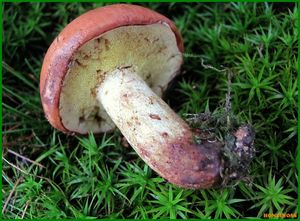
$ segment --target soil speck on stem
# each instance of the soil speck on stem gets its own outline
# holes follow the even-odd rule
[[[150,118],[157,120],[161,120],[162,119],[158,116],[160,115],[154,114],[149,114]]]

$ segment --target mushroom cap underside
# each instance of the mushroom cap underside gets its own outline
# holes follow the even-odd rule
[[[40,89],[43,106],[47,119],[56,128],[64,132],[74,132],[84,134],[91,132],[106,132],[113,129],[114,125],[93,95],[96,87],[107,74],[117,68],[124,67],[131,68],[140,74],[154,91],[159,95],[165,90],[169,82],[178,74],[182,61],[183,46],[181,37],[173,23],[165,17],[155,12],[139,6],[118,4],[100,8],[87,12],[70,23],[58,36],[47,51],[42,68],[40,80]]]

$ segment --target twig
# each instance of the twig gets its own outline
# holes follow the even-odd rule
[[[23,173],[27,175],[39,178],[48,181],[50,185],[54,187],[54,186],[62,193],[60,194],[64,195],[66,199],[66,196],[64,194],[64,192],[59,185],[58,185],[50,179],[46,177],[41,176],[28,173],[21,169],[15,165],[11,163],[4,158],[2,157],[3,160],[11,166]],[[66,202],[69,205],[71,205],[69,201],[67,199]],[[3,215],[3,212],[2,213]]]
[[[23,173],[30,176],[36,177],[38,178],[47,180],[50,184],[50,181],[52,184],[52,182],[49,178],[37,175],[31,174],[21,169],[17,166],[11,163],[3,157],[2,158],[3,160],[11,166]],[[63,192],[61,188],[57,185],[56,186],[57,188],[61,190],[61,192]]]
[[[21,125],[22,124],[15,124],[15,125],[7,129],[6,131],[10,131],[15,129]]]
[[[7,138],[5,136],[5,141],[3,142],[3,146],[7,148],[9,148],[9,146],[12,146],[20,143],[20,141],[24,141],[25,140],[27,141],[32,139],[33,135],[32,133],[31,135],[21,138],[19,138],[19,139],[15,141],[7,142]]]
[[[31,175],[29,173],[21,169],[17,166],[11,163],[3,157],[1,158],[8,164],[21,172],[27,175]]]
[[[228,79],[227,87],[227,91],[225,101],[225,110],[227,117],[227,127],[230,128],[231,124],[230,117],[231,107],[232,109],[231,100],[231,90],[232,78],[233,74],[231,70],[228,68],[218,69],[210,65],[208,65],[204,64],[204,61],[205,60],[201,59],[201,65],[206,69],[210,69],[214,70],[218,72],[223,72],[227,73],[227,81]],[[222,65],[221,67],[223,67]]]
[[[29,199],[26,203],[24,210],[22,214],[21,219],[23,219],[25,215],[30,202],[30,201]]]
[[[14,193],[16,189],[16,188],[20,181],[21,181],[22,177],[21,177],[19,178],[18,178],[14,186],[13,187],[13,188],[8,197],[4,205],[2,210],[2,214],[4,214],[6,211],[6,209],[10,200]]]
[[[184,55],[183,53],[184,57],[191,58],[201,58],[201,56],[196,54],[188,53],[184,53]]]
[[[218,72],[225,72],[228,70],[226,68],[222,69],[218,69],[210,65],[208,65],[204,64],[204,60],[202,58],[201,61],[201,66],[205,68],[206,69],[210,69],[214,70]]]
[[[34,164],[42,168],[45,168],[45,166],[43,166],[43,165],[28,158],[19,154],[20,153],[17,153],[12,150],[8,149],[8,152],[18,157],[22,158],[22,159],[32,163],[33,164]]]

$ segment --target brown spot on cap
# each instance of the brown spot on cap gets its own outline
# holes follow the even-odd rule
[[[107,39],[102,39],[104,40],[105,50],[109,50],[110,48],[110,41]]]
[[[75,59],[75,63],[79,66],[86,67],[88,65],[85,65],[77,59]]]

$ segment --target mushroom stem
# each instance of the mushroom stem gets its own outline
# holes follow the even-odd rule
[[[194,136],[192,131],[189,127],[161,98],[157,96],[132,69],[118,69],[107,75],[103,82],[97,87],[97,98],[113,121],[134,149],[145,162],[160,175],[169,181],[180,186],[188,188],[206,188],[210,187],[219,181],[221,164],[220,155],[220,143],[216,141],[214,142],[205,142],[197,145],[194,141]]]

